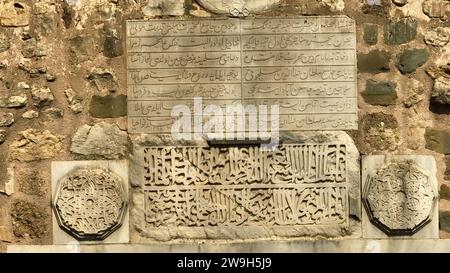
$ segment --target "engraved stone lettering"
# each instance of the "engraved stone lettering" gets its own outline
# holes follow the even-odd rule
[[[356,41],[354,21],[344,16],[325,17],[267,18],[239,19],[212,19],[127,21],[128,102],[128,127],[130,133],[140,133],[161,134],[170,133],[171,126],[175,121],[170,114],[175,104],[191,105],[194,97],[202,97],[204,102],[221,106],[238,103],[244,105],[279,105],[280,131],[329,130],[357,129],[356,74]]]

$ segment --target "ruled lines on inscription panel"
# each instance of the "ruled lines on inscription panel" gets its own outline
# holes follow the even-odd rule
[[[170,128],[176,118],[171,116],[171,111],[175,105],[184,105],[192,111],[192,116],[199,115],[193,110],[194,98],[202,98],[202,106],[215,105],[223,109],[227,106],[240,104],[244,106],[279,105],[279,131],[320,130],[344,130],[357,128],[356,63],[356,45],[355,24],[352,19],[341,16],[328,17],[260,18],[248,19],[209,19],[127,21],[127,68],[129,133],[149,133],[153,134],[170,133]],[[207,122],[208,118],[204,118],[202,122]]]

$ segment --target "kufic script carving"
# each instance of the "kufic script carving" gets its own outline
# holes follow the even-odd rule
[[[276,151],[264,151],[257,147],[155,147],[148,147],[143,149],[143,187],[145,202],[145,221],[148,227],[199,227],[230,226],[260,226],[264,225],[275,226],[344,225],[348,224],[348,188],[346,160],[346,144],[299,145],[295,144],[284,144]]]

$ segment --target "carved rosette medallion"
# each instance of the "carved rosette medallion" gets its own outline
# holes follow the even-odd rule
[[[124,182],[121,177],[107,169],[98,167],[82,167],[74,170],[63,177],[58,182],[55,197],[53,201],[53,206],[59,226],[72,236],[79,240],[103,240],[120,227],[126,210],[127,202],[126,193],[124,187]]]
[[[407,161],[403,162],[394,162],[386,165],[378,169],[368,176],[363,195],[363,199],[364,205],[371,221],[375,225],[388,235],[394,236],[399,235],[411,235],[415,233],[424,226],[431,221],[431,216],[436,200],[436,195],[431,184],[430,178],[428,173],[413,161]]]

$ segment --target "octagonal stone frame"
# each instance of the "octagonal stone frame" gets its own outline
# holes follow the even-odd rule
[[[116,243],[127,243],[130,241],[129,230],[129,204],[128,175],[128,162],[124,160],[118,161],[112,161],[101,160],[97,161],[64,161],[52,162],[52,205],[53,227],[53,244],[81,244]],[[59,180],[64,177],[81,168],[97,168],[95,167],[109,170],[122,179],[122,188],[125,195],[125,204],[120,216],[121,221],[106,231],[100,237],[92,236],[81,237],[71,230],[63,225],[55,207],[55,201],[57,200],[58,194],[57,190],[60,182]]]
[[[436,192],[432,189],[434,194],[433,201],[430,212],[426,219],[425,219],[412,229],[391,229],[374,217],[371,211],[370,205],[367,199],[369,188],[369,182],[366,182],[363,192],[363,196],[362,200],[370,221],[376,226],[388,235],[391,236],[410,236],[414,234],[422,228],[431,221],[432,213],[436,204]],[[367,176],[366,181],[378,171],[374,170]],[[430,184],[431,178],[428,172],[424,172],[424,175],[428,177],[428,181]]]
[[[119,176],[114,172],[108,169],[99,167],[92,166],[87,168],[100,168],[104,170],[108,170],[120,179],[119,183],[120,191],[124,195],[122,199],[123,203],[123,206],[118,217],[118,221],[111,227],[107,229],[100,235],[86,235],[82,236],[76,231],[68,227],[64,224],[60,214],[58,213],[57,206],[57,201],[60,194],[60,187],[62,182],[61,180],[68,176],[69,176],[82,169],[86,169],[86,167],[81,167],[81,166],[73,169],[58,180],[57,189],[55,195],[53,199],[52,205],[56,218],[61,229],[62,229],[80,241],[102,241],[119,228],[122,224],[123,219],[128,205],[126,198],[126,192],[124,188],[124,183],[123,178]]]
[[[385,238],[390,237],[411,238],[411,237],[419,239],[430,238],[439,238],[438,217],[438,195],[436,173],[436,164],[433,156],[413,155],[368,155],[362,157],[362,202],[364,207],[363,214],[363,238]],[[370,205],[367,200],[368,188],[368,179],[379,169],[391,163],[402,162],[410,160],[417,164],[428,178],[433,194],[433,203],[431,207],[430,213],[427,218],[422,221],[412,229],[400,229],[394,230],[387,227],[377,219],[373,217],[370,209]],[[378,232],[372,228],[375,227]]]

